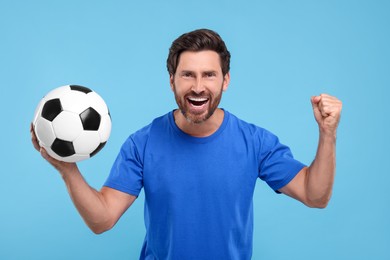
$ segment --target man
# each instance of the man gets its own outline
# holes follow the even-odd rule
[[[342,106],[337,98],[323,94],[311,98],[315,118],[319,126],[319,144],[315,159],[309,168],[294,159],[288,147],[280,143],[277,137],[265,129],[247,123],[218,107],[223,91],[227,90],[230,79],[229,65],[230,55],[223,41],[218,34],[210,30],[203,29],[184,34],[174,41],[170,49],[167,64],[170,77],[170,84],[179,108],[159,118],[130,136],[123,145],[104,186],[100,191],[96,191],[85,182],[76,164],[60,162],[50,157],[37,143],[34,133],[31,129],[33,143],[45,159],[59,171],[65,182],[73,202],[88,226],[96,233],[101,233],[113,227],[120,217],[133,203],[143,187],[145,194],[145,213],[146,235],[140,259],[250,259],[252,254],[253,220],[253,194],[257,178],[261,178],[275,191],[293,197],[308,206],[322,208],[326,206],[330,198],[335,174],[335,155],[336,133]]]

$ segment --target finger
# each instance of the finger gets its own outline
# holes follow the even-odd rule
[[[42,157],[48,162],[57,170],[61,173],[66,172],[68,172],[74,170],[74,168],[78,168],[77,167],[76,163],[71,163],[60,161],[51,156],[50,155],[43,147],[40,150]]]
[[[325,104],[322,102],[320,102],[318,106],[319,108],[320,114],[321,112],[322,117],[324,117],[324,118],[329,116],[330,112],[329,106]]]
[[[58,163],[59,161],[49,155],[45,148],[41,147],[40,150],[41,156],[46,160],[52,165],[56,168],[58,167]]]
[[[322,105],[321,106],[321,112],[324,116],[328,117],[326,116],[332,116],[334,115],[336,111],[334,106],[332,104],[326,103]]]
[[[318,107],[319,114],[320,114],[322,118],[330,116],[329,115],[328,110],[321,104],[319,104]]]
[[[43,147],[40,147],[40,150],[39,150],[41,154],[44,159],[49,160],[50,158],[50,157],[47,152]]]
[[[40,152],[43,158],[50,162],[51,164],[55,163],[54,164],[58,161],[57,160],[50,156],[44,147],[41,147],[40,150]]]
[[[40,150],[40,146],[34,130],[33,124],[31,122],[30,129],[31,138],[34,148],[39,151]]]
[[[340,115],[342,105],[341,101],[334,97],[327,95],[323,97],[322,97],[320,102],[319,107],[323,114],[327,116],[331,116],[336,117],[339,113]]]
[[[321,97],[321,101],[325,103],[334,104],[339,104],[342,102],[339,99],[333,96],[331,96],[327,94],[322,94],[320,95]]]

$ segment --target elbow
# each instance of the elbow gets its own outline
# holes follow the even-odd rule
[[[94,234],[99,235],[105,232],[110,230],[115,225],[108,222],[105,222],[101,223],[87,223],[87,224],[90,229]]]
[[[109,230],[110,229],[105,229],[93,227],[90,227],[90,229],[94,234],[99,235]]]
[[[107,231],[111,229],[111,227],[101,227],[93,226],[95,227],[89,226],[90,230],[95,234],[98,235],[102,234]]]
[[[106,230],[99,230],[91,229],[94,234],[97,235],[103,234],[105,231]]]
[[[330,196],[328,196],[326,197],[314,199],[308,199],[305,205],[311,208],[324,209],[328,206],[330,200]]]
[[[328,202],[317,202],[308,204],[306,205],[311,208],[324,209],[328,206]]]

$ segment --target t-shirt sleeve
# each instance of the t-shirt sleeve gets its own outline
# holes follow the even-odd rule
[[[259,178],[266,182],[273,190],[279,193],[278,190],[288,184],[304,166],[306,165],[294,159],[289,147],[285,145],[280,143],[278,137],[268,131],[264,130],[259,133],[260,142],[259,163]]]
[[[104,186],[112,188],[135,196],[138,196],[143,186],[143,164],[140,157],[136,146],[132,138],[133,137],[129,137],[122,146],[118,155],[112,167],[109,175],[104,185]]]

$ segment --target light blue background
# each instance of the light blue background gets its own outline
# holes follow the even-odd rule
[[[255,195],[255,222],[253,259],[390,259],[390,193],[388,187],[390,179],[389,164],[389,112],[387,102],[390,92],[390,1],[281,1],[109,1],[3,1],[0,6],[1,141],[0,218],[0,259],[138,259],[144,235],[142,195],[111,231],[99,236],[93,234],[85,225],[74,208],[59,174],[36,153],[30,144],[29,125],[40,98],[53,88],[68,84],[80,84],[94,89],[105,99],[110,109],[113,121],[112,135],[105,148],[96,157],[78,164],[86,179],[94,188],[100,188],[122,143],[128,135],[176,106],[169,87],[165,61],[171,41],[186,31],[204,27],[213,29],[221,34],[232,54],[230,88],[224,95],[221,106],[245,120],[270,129],[292,148],[295,157],[309,165],[315,155],[318,133],[311,109],[310,96],[325,92],[338,96],[344,105],[338,137],[336,181],[332,200],[326,210],[310,209],[285,196],[276,194],[259,180]]]

